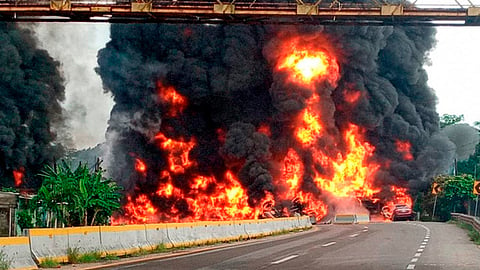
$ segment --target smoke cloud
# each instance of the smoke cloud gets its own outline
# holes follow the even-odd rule
[[[45,163],[50,163],[62,156],[63,148],[60,144],[56,143],[56,136],[55,131],[64,127],[62,109],[60,103],[65,97],[63,79],[59,70],[59,63],[53,60],[46,51],[38,48],[30,30],[19,28],[16,24],[0,23],[0,30],[0,85],[0,175],[4,186],[13,186],[13,170],[23,172],[23,187],[38,187],[40,183],[36,176]]]
[[[327,178],[333,174],[332,167],[318,165],[314,152],[301,146],[293,136],[296,117],[316,95],[320,101],[316,106],[323,124],[322,134],[314,145],[331,158],[346,154],[347,148],[343,135],[353,123],[366,134],[364,140],[375,148],[369,161],[381,165],[374,177],[377,186],[397,185],[417,189],[428,187],[432,177],[447,168],[453,155],[452,144],[445,135],[439,132],[439,119],[435,109],[436,97],[427,84],[427,74],[423,68],[428,52],[434,45],[435,29],[394,26],[377,27],[367,26],[308,26],[148,25],[116,25],[111,26],[111,40],[99,53],[97,71],[103,79],[104,88],[113,95],[115,103],[112,111],[107,133],[110,149],[108,169],[112,177],[124,185],[130,195],[146,194],[157,207],[163,208],[157,195],[146,191],[157,190],[161,172],[169,166],[166,153],[156,145],[155,136],[160,132],[169,138],[184,142],[197,140],[189,156],[197,165],[175,177],[174,185],[188,193],[191,176],[200,174],[214,176],[220,180],[227,170],[235,173],[247,191],[250,205],[255,205],[269,193],[279,193],[281,188],[275,185],[275,179],[281,178],[283,162],[290,148],[296,150],[304,166],[300,187],[320,198],[328,196],[314,184],[314,175],[319,174]],[[297,42],[328,53],[337,59],[340,72],[338,77],[314,84],[313,90],[290,82],[286,73],[276,70],[283,40],[299,36]],[[158,99],[158,82],[173,87],[189,102],[180,115],[172,116],[170,107]],[[149,166],[146,174],[140,175],[133,169],[139,156]],[[408,149],[399,150],[399,144],[409,142]]]
[[[99,49],[103,47],[108,40],[109,24],[65,23],[38,23],[31,25],[33,32],[39,41],[39,46],[47,51],[61,66],[65,80],[65,98],[61,104],[64,111],[66,129],[58,131],[60,137],[70,139],[62,142],[66,147],[80,149],[94,146],[105,141],[105,133],[110,111],[113,105],[113,100],[111,96],[103,93],[100,77],[93,71],[96,64],[96,55]]]

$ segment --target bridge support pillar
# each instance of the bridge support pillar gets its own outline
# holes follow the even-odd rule
[[[131,12],[151,12],[152,8],[152,2],[150,1],[143,2],[139,1],[134,1],[132,2],[131,3]]]
[[[301,4],[297,4],[297,15],[318,15],[318,5],[314,4],[307,4],[303,3]]]
[[[469,7],[467,10],[467,16],[480,16],[480,7]]]
[[[233,4],[226,4],[220,3],[222,4],[214,4],[214,13],[223,14],[235,14],[235,5]]]
[[[50,10],[55,11],[70,11],[71,9],[71,4],[70,0],[50,0]]]
[[[384,16],[403,15],[404,13],[403,5],[382,5],[381,8],[381,15]]]

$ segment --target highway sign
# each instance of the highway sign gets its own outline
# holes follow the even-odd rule
[[[432,194],[436,195],[441,192],[442,188],[441,187],[438,183],[433,183],[432,192]]]
[[[480,181],[475,181],[474,184],[473,193],[477,195],[479,195],[480,193]]]

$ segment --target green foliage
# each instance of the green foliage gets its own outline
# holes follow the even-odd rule
[[[60,165],[56,165],[53,167],[47,165],[40,175],[43,179],[43,183],[39,190],[37,195],[33,198],[33,204],[43,209],[50,218],[54,217],[67,226],[81,225],[85,226],[90,225],[101,225],[106,224],[112,213],[120,208],[121,188],[110,179],[103,178],[104,171],[100,169],[95,170],[91,170],[85,165],[79,164],[77,168],[73,171],[70,165],[63,161]],[[47,222],[46,226],[54,226],[51,222]]]
[[[67,253],[68,262],[73,264],[80,263],[85,263],[96,262],[102,260],[102,253],[97,251],[89,252],[81,254],[78,248],[68,248]]]
[[[164,243],[159,243],[161,244],[156,245],[153,250],[156,254],[157,252],[160,253],[167,252],[169,250],[165,245]]]
[[[19,191],[15,188],[11,187],[2,187],[1,190],[3,192],[9,192],[16,193]]]
[[[87,263],[96,262],[102,260],[102,257],[100,252],[89,252],[82,254],[79,258],[79,263]]]
[[[443,189],[442,193],[443,193],[446,199],[452,202],[461,202],[463,205],[463,202],[469,199],[473,199],[476,197],[473,193],[473,186],[475,181],[471,175],[464,174],[459,176],[439,176],[436,178],[436,182],[442,185]]]
[[[441,128],[458,123],[463,121],[464,120],[464,116],[463,114],[459,115],[449,114],[443,114],[440,118],[440,126]]]
[[[51,258],[47,258],[45,259],[38,265],[42,268],[56,268],[60,266],[60,264],[56,261]]]
[[[104,258],[104,260],[116,260],[120,259],[117,255],[111,254],[106,254]]]
[[[460,161],[457,162],[457,169],[459,174],[468,174],[472,175],[478,179],[480,175],[480,144],[477,144],[475,148],[475,152],[466,160]]]
[[[446,221],[450,219],[450,212],[466,213],[466,204],[469,200],[474,199],[473,188],[474,180],[472,176],[467,174],[458,176],[440,175],[433,180],[441,186],[442,190],[437,196],[437,202],[435,214],[436,220]],[[432,214],[435,197],[430,191],[422,197],[422,209],[428,213]]]
[[[0,270],[6,270],[10,269],[11,265],[13,261],[13,259],[8,258],[8,257],[3,250],[0,250]]]
[[[16,212],[17,218],[17,222],[21,229],[31,228],[33,227],[32,216],[28,210],[20,210]]]

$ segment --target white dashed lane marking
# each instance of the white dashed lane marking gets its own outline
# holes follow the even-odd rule
[[[426,233],[422,243],[421,243],[414,256],[411,260],[410,264],[407,265],[406,269],[415,269],[415,263],[418,262],[419,258],[422,254],[426,247],[430,238],[430,229],[427,227],[423,225],[419,224],[412,224],[418,226],[419,226],[425,229],[426,231]]]
[[[282,263],[290,260],[295,258],[299,256],[300,255],[295,254],[293,255],[291,255],[286,257],[282,259],[276,260],[278,261],[273,261],[271,264],[273,265]]]
[[[357,236],[360,234],[356,233],[348,236],[351,237],[352,237],[352,238]]]
[[[336,243],[337,242],[333,241],[322,245],[322,247],[326,247],[336,244]]]

